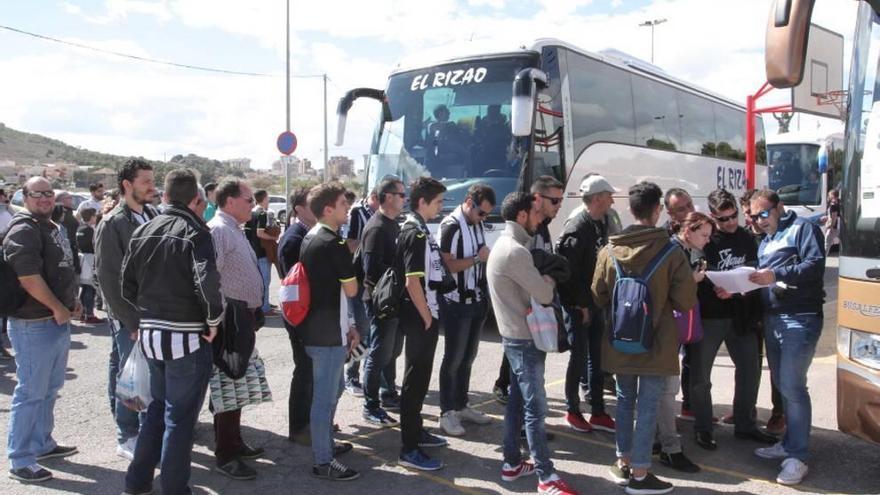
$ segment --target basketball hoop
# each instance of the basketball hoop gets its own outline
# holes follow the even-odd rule
[[[816,94],[816,106],[823,106],[832,105],[836,107],[838,111],[840,120],[845,120],[846,112],[846,108],[848,100],[848,90],[837,90],[824,93]],[[868,90],[866,93],[870,93]]]

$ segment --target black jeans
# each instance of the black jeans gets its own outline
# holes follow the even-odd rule
[[[689,345],[685,345],[680,347],[682,352],[681,361],[681,380],[682,402],[682,408],[684,409],[691,410],[690,393],[690,370],[691,364]]]
[[[735,366],[735,383],[733,405],[735,432],[748,432],[757,429],[752,413],[757,401],[759,370],[758,344],[751,330],[744,333],[736,331],[732,319],[703,319],[704,337],[700,342],[689,345],[691,368],[690,382],[692,410],[695,416],[694,431],[711,432],[713,428],[712,418],[711,373],[715,358],[723,341]]]
[[[80,293],[79,297],[82,308],[82,313],[83,317],[93,317],[94,313],[96,290],[93,286],[85,284],[80,284]]]
[[[405,338],[405,354],[404,377],[402,382],[400,416],[402,444],[401,453],[410,452],[418,448],[418,442],[422,428],[422,420],[421,413],[424,400],[428,390],[433,366],[433,362],[439,334],[439,326],[437,318],[433,319],[430,328],[425,329],[423,320],[411,303],[406,302],[401,306],[400,323],[400,328]]]
[[[370,411],[374,411],[380,408],[380,387],[384,381],[391,395],[393,395],[396,377],[396,361],[403,349],[403,335],[400,329],[400,318],[381,320],[375,317],[371,304],[366,304],[367,315],[370,320],[370,346],[364,364],[362,384],[363,385],[365,402],[364,409]]]
[[[218,413],[214,413],[213,422],[215,437],[215,457],[218,466],[222,466],[236,458],[243,448],[243,442],[241,436],[241,409]]]
[[[603,386],[604,376],[601,370],[601,342],[604,318],[598,308],[590,308],[591,321],[588,325],[583,324],[581,311],[576,308],[565,308],[572,322],[572,343],[566,375],[565,388],[566,400],[569,412],[580,412],[580,403],[579,386],[582,378],[586,374],[588,378],[591,414],[604,414]]]
[[[487,316],[488,306],[485,301],[468,304],[464,304],[448,300],[443,302],[441,310],[445,339],[444,353],[440,371],[440,400],[441,412],[464,409],[468,404],[468,396],[472,367],[477,354],[482,329]]]
[[[294,365],[289,397],[289,437],[308,428],[310,419],[312,396],[312,361],[305,351],[305,346],[292,327],[285,324],[291,344]]]

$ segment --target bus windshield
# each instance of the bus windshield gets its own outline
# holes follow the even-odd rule
[[[844,182],[842,189],[844,209],[843,213],[844,223],[842,246],[844,256],[874,259],[880,258],[880,244],[877,233],[880,229],[880,144],[880,16],[873,14],[859,17],[863,25],[857,27],[858,38],[854,44],[853,67],[850,82],[850,111],[848,116]]]
[[[477,182],[487,183],[495,190],[497,198],[496,213],[503,197],[515,189],[525,157],[526,146],[516,146],[511,134],[510,113],[513,80],[517,72],[536,63],[535,56],[530,55],[501,59],[484,59],[437,66],[393,75],[389,80],[386,94],[391,120],[381,121],[368,162],[367,187],[372,188],[387,175],[397,176],[407,184],[417,177],[427,175],[442,181],[447,188],[444,211],[450,210],[463,201],[468,187]]]
[[[787,144],[771,144],[767,146],[769,171],[768,176],[770,188],[777,191],[783,203],[790,206],[801,205],[818,205],[822,203],[821,175],[818,168],[818,157],[819,145],[810,143],[789,143]]]

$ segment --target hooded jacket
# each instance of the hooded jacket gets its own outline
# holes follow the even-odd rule
[[[640,375],[675,375],[679,374],[678,352],[679,346],[677,326],[672,313],[673,309],[683,312],[692,308],[697,303],[697,291],[689,261],[679,248],[668,255],[647,283],[653,307],[654,342],[649,352],[640,354],[624,354],[610,347],[609,328],[605,328],[602,346],[603,357],[602,362],[603,370],[613,373]],[[599,308],[610,306],[617,275],[610,253],[614,256],[627,271],[641,274],[652,259],[670,241],[666,229],[635,225],[631,225],[617,235],[610,237],[607,247],[599,252],[592,285],[593,298]]]
[[[796,215],[795,211],[788,211],[780,218],[777,230],[773,235],[767,235],[758,247],[758,269],[768,268],[773,271],[777,282],[782,282],[787,288],[775,285],[761,289],[765,312],[773,314],[822,313],[824,298],[823,280],[826,256],[823,235],[818,226]]]

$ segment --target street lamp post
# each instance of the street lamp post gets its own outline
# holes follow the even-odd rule
[[[651,27],[651,63],[654,64],[654,28],[658,25],[667,22],[667,19],[663,18],[664,19],[656,19],[652,21],[646,21],[638,25],[641,27]]]

